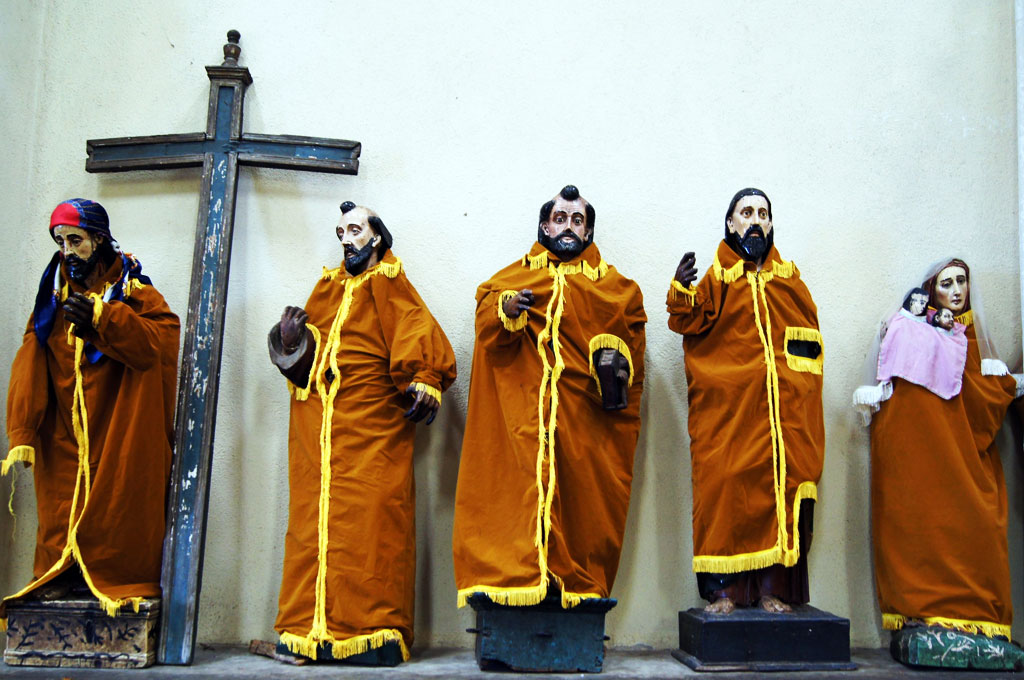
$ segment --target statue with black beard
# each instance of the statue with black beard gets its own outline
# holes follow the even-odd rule
[[[0,463],[0,474],[6,474],[15,462],[34,465],[38,526],[35,557],[35,579],[20,591],[0,601],[0,619],[7,619],[5,608],[23,599],[59,600],[70,594],[73,600],[93,599],[109,617],[160,595],[162,541],[165,531],[165,498],[171,462],[180,322],[133,254],[123,252],[112,235],[107,210],[96,201],[74,197],[58,204],[49,217],[49,234],[57,247],[39,281],[28,331],[11,367],[7,416],[9,451]],[[114,618],[79,620],[75,613],[62,609],[32,616],[59,618],[69,631],[100,625],[110,633],[90,644],[89,661],[110,658],[121,650],[113,641],[127,629]],[[18,646],[28,654],[37,654],[45,643],[25,637]],[[23,624],[11,629],[29,630]]]
[[[412,455],[417,423],[431,424],[439,410],[442,393],[455,380],[455,358],[451,345],[404,272],[403,262],[391,251],[392,237],[379,216],[368,208],[345,202],[335,232],[343,251],[342,265],[318,275],[304,307],[288,306],[268,336],[270,358],[288,382],[291,395],[288,446],[290,504],[276,630],[279,635],[274,657],[301,656],[316,660],[357,656],[370,665],[394,665],[408,658],[412,640],[415,569],[415,545]],[[364,522],[352,521],[353,517],[371,518]]]
[[[688,381],[690,449],[694,483],[694,567],[701,596],[710,602],[704,611],[726,615],[738,607],[756,606],[773,614],[809,602],[806,553],[810,545],[814,499],[825,453],[821,398],[823,349],[815,305],[794,264],[783,260],[775,247],[771,204],[764,192],[750,187],[735,193],[726,212],[724,237],[706,274],[698,284],[695,253],[687,252],[680,261],[668,293],[669,328],[682,335]]]
[[[583,602],[606,607],[621,553],[640,418],[644,362],[646,317],[640,286],[605,261],[594,238],[596,209],[570,184],[541,206],[535,242],[521,255],[480,284],[476,293],[475,338],[468,407],[455,502],[453,553],[459,605],[510,607],[504,622],[521,616],[542,617],[556,628],[563,612]],[[576,670],[569,662],[540,655],[527,670]],[[519,624],[509,622],[495,629],[496,646],[511,644],[506,632]],[[579,650],[564,653],[561,659],[582,658],[590,653]],[[606,610],[594,605],[593,617]]]

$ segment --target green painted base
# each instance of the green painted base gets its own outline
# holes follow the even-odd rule
[[[1024,650],[1010,642],[982,635],[971,634],[936,626],[923,627],[909,627],[893,632],[890,644],[890,651],[894,659],[905,665],[913,667],[980,670],[987,671],[1019,671],[1024,669]]]

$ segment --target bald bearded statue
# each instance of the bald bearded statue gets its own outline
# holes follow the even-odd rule
[[[322,273],[304,307],[287,307],[268,337],[271,360],[286,378],[291,398],[289,445],[289,518],[276,629],[280,637],[278,652],[316,659],[343,659],[357,663],[392,665],[408,658],[412,643],[415,570],[414,492],[412,458],[416,422],[432,423],[441,403],[441,394],[456,378],[455,358],[448,340],[403,271],[403,264],[391,251],[392,237],[380,217],[370,210],[345,201],[336,232],[344,251],[343,266]]]
[[[143,598],[159,597],[166,492],[172,456],[179,321],[133,256],[123,252],[112,234],[106,209],[94,201],[78,198],[61,202],[51,214],[49,232],[58,247],[41,278],[32,314],[12,367],[7,406],[7,434],[11,449],[1,467],[5,474],[17,461],[34,469],[38,526],[32,582],[0,603],[0,629],[4,623],[6,603],[22,598],[59,599],[68,594],[97,597],[107,615],[114,616],[126,605],[137,610]]]

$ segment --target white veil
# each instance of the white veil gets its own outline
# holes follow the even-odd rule
[[[932,263],[922,276],[906,287],[898,302],[888,309],[872,339],[872,346],[865,359],[861,385],[853,393],[853,407],[863,418],[865,426],[869,425],[872,415],[879,410],[881,402],[892,396],[892,384],[888,381],[881,382],[877,380],[879,351],[889,320],[899,312],[910,290],[918,286],[933,294],[934,278],[948,266],[964,266],[968,274],[968,290],[967,305],[957,320],[974,326],[981,362],[981,375],[996,376],[1010,374],[1007,365],[998,357],[988,329],[983,297],[969,268],[961,259],[949,257]],[[1018,378],[1018,396],[1021,391],[1022,381]],[[929,305],[933,302],[930,296]]]

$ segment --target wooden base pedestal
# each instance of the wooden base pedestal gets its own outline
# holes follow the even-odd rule
[[[768,613],[758,608],[739,608],[729,614],[709,614],[697,608],[679,612],[680,649],[672,652],[673,656],[696,671],[790,671],[813,670],[854,670],[857,666],[850,662],[849,621],[807,605],[796,607],[789,613]]]
[[[1024,669],[1024,650],[1008,641],[934,626],[906,627],[892,633],[890,652],[896,661],[911,667],[924,668],[966,669],[988,671],[1019,671]]]
[[[7,606],[8,626],[4,661],[7,665],[112,668],[142,668],[152,665],[156,659],[158,640],[157,634],[160,615],[160,599],[144,600],[137,613],[128,605],[115,617],[107,616],[96,599],[82,599],[12,602]]]
[[[476,634],[476,659],[481,671],[506,670],[532,672],[601,672],[604,659],[604,622],[606,613],[618,603],[615,599],[586,599],[574,608],[564,610],[560,604],[560,596],[556,593],[537,605],[522,607],[498,605],[482,594],[474,594],[467,599],[476,613],[476,628],[468,631]]]

